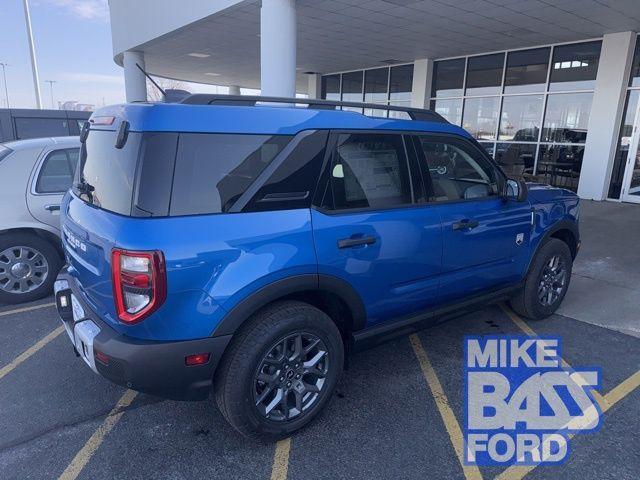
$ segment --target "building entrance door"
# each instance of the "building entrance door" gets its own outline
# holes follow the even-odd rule
[[[622,186],[621,201],[640,203],[640,152],[639,148],[640,130],[640,102],[638,102],[638,107],[636,107],[636,112],[633,132],[627,158]]]

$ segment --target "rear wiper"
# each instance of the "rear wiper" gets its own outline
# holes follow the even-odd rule
[[[93,192],[96,188],[82,179],[74,185],[74,187],[81,197],[84,195],[86,195],[88,201],[93,203]]]

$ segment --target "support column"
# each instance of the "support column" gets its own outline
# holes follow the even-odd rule
[[[309,98],[320,99],[322,95],[321,88],[321,74],[308,74],[308,88],[307,93]]]
[[[295,97],[296,89],[296,52],[297,34],[295,0],[262,0],[261,12],[261,95],[268,96]]]
[[[136,65],[137,64],[143,69],[145,69],[144,55],[142,52],[132,51],[125,51],[123,55],[123,60],[126,100],[127,102],[146,101],[147,97],[146,77],[145,76]]]
[[[429,108],[432,84],[433,72],[433,59],[416,59],[414,63],[414,68],[412,88],[411,106],[417,108]]]
[[[240,86],[236,85],[229,85],[228,88],[228,94],[231,95],[241,95],[241,93]]]
[[[606,199],[617,145],[619,129],[624,107],[626,91],[635,44],[636,35],[633,31],[604,35],[600,57],[593,100],[590,113],[588,130],[577,194],[582,198],[598,200]]]

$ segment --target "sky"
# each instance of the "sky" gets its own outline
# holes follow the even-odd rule
[[[53,85],[53,106],[58,109],[58,102],[73,101],[101,106],[125,101],[123,69],[114,63],[113,57],[107,0],[29,0],[33,34],[39,72],[43,108],[52,108],[50,84],[45,80],[56,81]],[[36,108],[36,105],[22,0],[0,0],[0,62],[8,64],[6,71],[10,108]],[[208,85],[185,84],[186,90],[208,93],[227,93],[227,88]],[[0,71],[0,108],[6,108],[4,84]]]

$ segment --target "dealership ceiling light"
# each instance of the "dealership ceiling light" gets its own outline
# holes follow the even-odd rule
[[[220,74],[219,73],[207,72],[205,73],[204,74],[204,75],[211,76],[220,76]]]
[[[199,58],[206,58],[211,56],[210,54],[194,52],[193,53],[189,53],[188,56]]]

